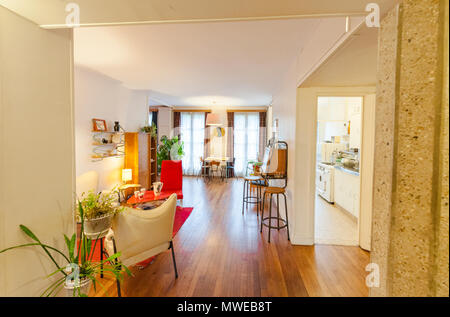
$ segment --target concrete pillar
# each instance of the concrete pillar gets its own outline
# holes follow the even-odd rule
[[[382,20],[379,36],[379,60],[377,90],[376,129],[376,143],[374,180],[373,228],[371,262],[380,265],[380,287],[371,289],[370,296],[448,296],[448,145],[448,15],[448,0],[405,0]]]

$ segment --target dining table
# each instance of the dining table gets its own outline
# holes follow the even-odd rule
[[[206,162],[216,161],[223,162],[227,162],[231,160],[231,158],[229,157],[222,157],[210,156],[205,159]]]
[[[213,175],[215,173],[212,171],[216,171],[221,174],[221,179],[227,178],[225,174],[226,174],[226,170],[227,162],[231,162],[232,161],[230,157],[208,156],[205,160],[206,164],[213,165],[210,163],[214,162],[218,162],[220,164],[217,166],[217,170],[210,170]]]

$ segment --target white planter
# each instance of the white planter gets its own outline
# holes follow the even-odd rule
[[[109,214],[109,215],[94,219],[85,219],[84,226],[84,233],[87,237],[92,239],[101,238],[105,236],[111,227],[112,220],[113,214]]]
[[[71,281],[67,282],[66,280],[64,287],[66,291],[66,297],[77,297],[78,295],[78,290],[74,291],[75,288],[74,281]],[[88,295],[92,283],[90,279],[84,279],[80,280],[80,283],[77,288],[80,288],[81,295],[82,294]]]

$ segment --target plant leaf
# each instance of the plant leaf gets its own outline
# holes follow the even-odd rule
[[[30,229],[25,226],[21,224],[22,225],[19,225],[20,228],[23,232],[34,240],[38,242],[40,242],[39,240]]]

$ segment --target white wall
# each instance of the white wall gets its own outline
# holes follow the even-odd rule
[[[304,214],[303,209],[311,207],[307,201],[303,201],[296,195],[300,192],[307,195],[311,184],[298,181],[298,177],[302,177],[304,173],[298,171],[299,164],[297,157],[299,153],[310,152],[315,153],[316,131],[316,118],[317,108],[297,104],[297,87],[335,51],[351,34],[362,22],[361,18],[352,18],[351,31],[345,34],[345,18],[329,18],[322,19],[311,42],[306,45],[285,75],[281,80],[280,90],[274,95],[272,104],[273,112],[273,119],[279,118],[280,131],[279,136],[288,143],[289,147],[288,185],[287,190],[291,238],[293,244],[314,244],[314,235],[305,224],[313,222],[310,215]],[[302,167],[304,169],[314,168],[310,161],[306,161]],[[314,121],[304,121],[303,116],[309,119],[314,117]],[[316,105],[316,101],[311,98],[310,102]],[[313,137],[314,145],[308,144]]]
[[[121,170],[123,167],[123,158],[107,158],[100,161],[92,162],[91,157],[93,148],[92,143],[92,119],[97,118],[106,120],[108,130],[113,130],[114,121],[119,121],[122,127],[129,132],[135,132],[142,126],[147,124],[148,118],[147,93],[143,91],[134,91],[126,88],[119,82],[106,76],[83,67],[75,66],[75,141],[76,163],[76,176],[92,170],[99,172],[99,181],[98,190],[110,189],[121,182]]]
[[[33,23],[14,14],[0,6],[0,249],[31,241],[18,229],[19,223],[28,226],[43,241],[62,249],[64,245],[63,234],[71,235],[75,230],[72,211],[74,187],[74,162],[72,80],[72,30],[43,30]],[[46,276],[54,271],[54,265],[42,251],[36,248],[26,248],[0,254],[0,296],[39,296],[53,278],[47,279]],[[62,265],[61,257],[56,257]]]
[[[359,223],[359,243],[362,248],[369,251],[371,250],[371,241],[373,192],[374,158],[375,160],[375,122],[376,94],[370,94],[365,96],[362,112],[363,120],[361,150],[361,160],[360,164],[361,176],[361,193],[360,202],[361,200]]]
[[[158,114],[158,141],[160,145],[160,140],[162,136],[173,137],[175,132],[174,130],[173,132],[173,118],[172,109],[169,107],[159,107]]]

